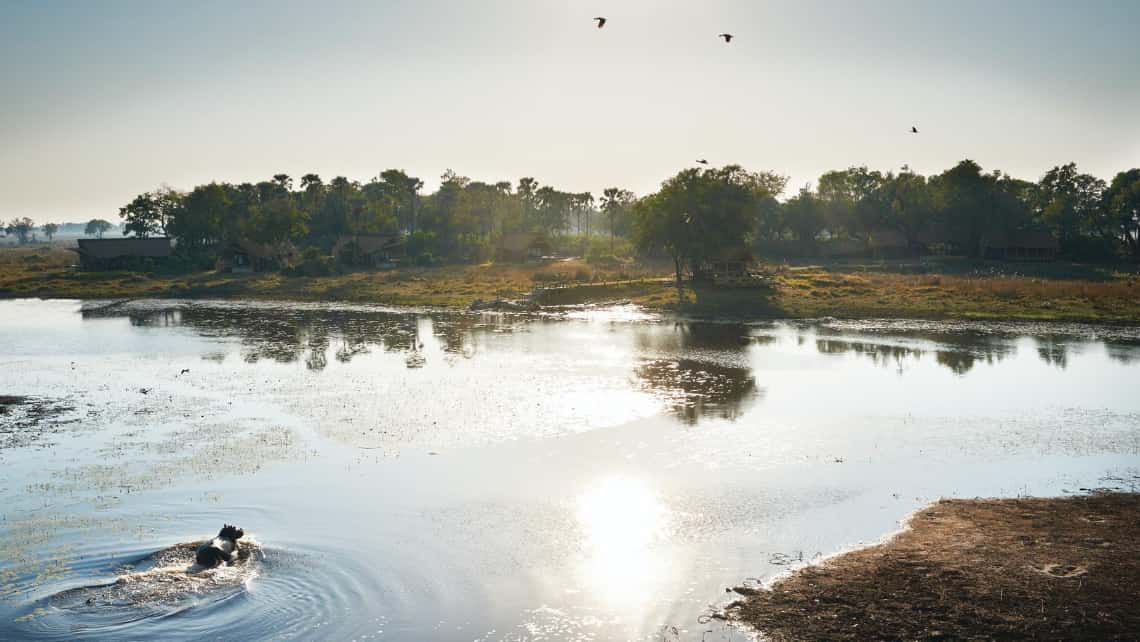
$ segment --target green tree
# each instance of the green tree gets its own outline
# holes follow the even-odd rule
[[[418,178],[408,175],[404,170],[394,169],[388,169],[380,173],[380,180],[385,186],[386,192],[395,203],[397,217],[400,229],[410,234],[416,231],[418,223],[417,219],[420,205],[419,192],[423,186],[423,182]]]
[[[125,222],[123,235],[133,234],[139,237],[147,237],[158,233],[164,223],[160,223],[160,209],[150,192],[138,195],[130,203],[119,209],[119,215]]]
[[[565,230],[568,225],[570,208],[570,194],[561,191],[549,186],[543,186],[537,190],[535,194],[538,205],[537,217],[540,228],[546,235],[551,236]]]
[[[86,224],[85,231],[85,236],[95,236],[98,238],[103,238],[103,234],[113,226],[113,224],[103,219],[92,219]]]
[[[1125,247],[1134,258],[1140,259],[1140,168],[1135,168],[1117,174],[1103,194],[1104,210],[1110,219],[1116,223],[1119,237],[1123,240]]]
[[[519,179],[516,192],[522,206],[522,225],[532,230],[539,228],[538,213],[540,200],[538,194],[540,187],[538,182],[532,177],[524,177]]]
[[[980,166],[972,160],[965,159],[933,180],[936,207],[947,229],[956,242],[960,243],[970,257],[979,257],[982,249],[982,241],[989,227],[991,210],[991,181],[983,174]]]
[[[897,175],[886,174],[873,197],[882,209],[882,214],[878,217],[886,226],[900,231],[906,238],[909,245],[913,247],[919,243],[919,233],[930,227],[933,221],[934,202],[926,177],[912,172],[908,169]]]
[[[280,173],[273,176],[273,181],[283,192],[291,192],[292,188],[292,179],[288,174]]]
[[[20,245],[28,243],[35,229],[35,224],[33,220],[27,217],[15,218],[11,220],[5,229],[8,235],[15,235]]]
[[[492,200],[492,208],[494,212],[494,218],[498,221],[500,236],[510,226],[517,223],[515,215],[516,208],[513,207],[514,197],[512,193],[512,184],[508,181],[498,181],[493,185]]]
[[[306,213],[297,207],[293,200],[287,197],[280,197],[258,206],[253,210],[247,231],[248,238],[259,243],[274,245],[305,235],[308,231]]]
[[[183,195],[168,187],[162,187],[155,191],[142,194],[120,209],[119,215],[125,222],[123,235],[133,234],[137,237],[143,238],[159,235],[168,235],[167,227],[171,220],[176,217],[183,205]]]
[[[767,196],[759,199],[757,206],[757,219],[756,238],[771,241],[782,239],[786,227],[781,204],[772,196]]]
[[[1106,188],[1104,181],[1091,175],[1078,172],[1075,162],[1049,169],[1038,183],[1037,204],[1040,217],[1052,230],[1060,243],[1063,251],[1072,252],[1082,240],[1091,237],[1111,235],[1115,232],[1114,226],[1106,226],[1103,217],[1102,196]]]
[[[828,229],[835,235],[841,234],[851,238],[869,239],[871,230],[882,223],[883,205],[876,195],[887,179],[881,172],[869,170],[865,165],[824,173],[818,180],[816,194]]]
[[[821,232],[825,229],[826,223],[824,207],[819,198],[812,192],[808,186],[804,186],[795,197],[788,200],[784,205],[784,221],[796,240],[808,245],[815,242]]]
[[[615,187],[605,188],[601,202],[601,208],[607,219],[611,243],[610,251],[612,255],[615,250],[615,239],[619,226],[623,228],[628,225],[627,221],[636,198],[631,191]]]
[[[635,208],[635,242],[645,251],[664,250],[673,260],[677,285],[681,286],[685,265],[697,265],[728,247],[748,242],[756,226],[758,202],[751,175],[737,165],[703,170],[694,168],[684,170],[663,183],[660,191],[638,202]]]
[[[168,232],[178,240],[179,249],[193,253],[212,247],[225,237],[225,219],[232,205],[231,192],[232,188],[218,183],[212,183],[207,185],[198,186],[185,197],[184,206],[178,209],[175,215],[168,223]]]
[[[44,233],[47,238],[49,243],[51,242],[55,234],[59,230],[59,225],[54,223],[46,223],[41,226],[41,229]]]
[[[581,235],[584,234],[588,237],[591,233],[591,227],[595,206],[595,197],[589,192],[583,192],[570,195],[570,207],[577,221],[577,234]]]

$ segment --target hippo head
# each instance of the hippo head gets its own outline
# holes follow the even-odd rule
[[[219,533],[219,537],[235,541],[243,537],[244,531],[236,526],[225,524]]]

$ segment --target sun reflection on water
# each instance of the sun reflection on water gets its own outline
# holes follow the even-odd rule
[[[581,547],[583,555],[580,571],[584,588],[605,605],[627,607],[653,596],[651,587],[661,581],[669,565],[660,547],[655,547],[664,533],[670,513],[650,486],[640,479],[621,476],[603,478],[589,487],[578,498],[577,517],[582,535]]]

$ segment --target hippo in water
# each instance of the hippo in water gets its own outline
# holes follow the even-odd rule
[[[235,526],[225,524],[216,537],[211,540],[200,545],[196,552],[196,564],[206,568],[214,568],[223,562],[230,563],[235,559],[238,549],[238,541],[244,534],[243,530]]]

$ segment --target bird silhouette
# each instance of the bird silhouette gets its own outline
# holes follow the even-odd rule
[[[141,388],[137,391],[143,395],[147,395],[152,390],[149,388]]]
[[[718,37],[724,39],[726,44],[730,43],[735,36],[732,34],[727,33],[723,33],[718,35]]]
[[[597,28],[600,29],[604,27],[607,21],[606,17],[595,17],[594,19],[597,23]]]
[[[180,371],[179,376],[190,373],[190,369],[189,368],[185,368]]]
[[[704,165],[708,165],[710,163],[705,159],[699,159],[695,161],[697,162],[696,163]]]
[[[918,130],[916,126],[912,126],[910,132],[915,134],[919,133]]]

